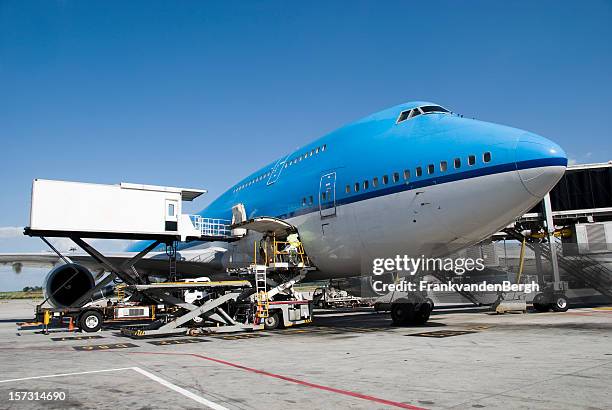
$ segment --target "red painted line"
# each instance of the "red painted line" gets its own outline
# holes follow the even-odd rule
[[[182,355],[191,356],[240,369],[262,375],[282,380],[300,385],[318,389],[357,398],[395,407],[414,410],[426,410],[422,408],[404,403],[392,401],[372,396],[350,391],[331,387],[313,383],[293,378],[265,371],[222,360],[198,354],[187,353],[153,352],[126,352],[132,354],[170,355]]]

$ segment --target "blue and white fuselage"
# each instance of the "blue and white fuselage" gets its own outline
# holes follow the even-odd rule
[[[545,138],[523,130],[466,118],[449,112],[434,103],[410,102],[384,110],[342,127],[271,163],[237,183],[198,214],[210,218],[232,219],[232,206],[243,203],[248,217],[271,216],[283,219],[297,227],[306,252],[318,269],[311,278],[349,277],[361,274],[363,260],[399,255],[438,256],[448,254],[485,239],[534,206],[561,179],[567,164],[566,154],[558,145]],[[220,267],[247,265],[252,262],[253,242],[258,234],[252,233],[242,240],[232,243],[196,243],[180,244],[181,254],[194,254],[213,247],[226,250]]]

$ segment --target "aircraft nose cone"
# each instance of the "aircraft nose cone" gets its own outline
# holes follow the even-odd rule
[[[529,133],[524,133],[518,139],[516,149],[516,159],[517,171],[526,190],[532,195],[539,198],[543,197],[554,187],[564,174],[567,164],[567,157],[565,151],[557,144],[543,137]]]

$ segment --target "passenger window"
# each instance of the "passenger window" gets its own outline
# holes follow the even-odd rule
[[[350,193],[350,185],[346,185],[345,193],[346,191],[346,193]]]
[[[429,164],[427,168],[428,172],[428,174],[433,174],[435,169],[434,165],[433,164]]]
[[[309,196],[309,205],[313,205],[313,196]]]
[[[356,192],[360,191],[359,190],[359,183],[355,183],[354,186],[355,193]]]
[[[319,148],[318,146],[315,150],[315,153],[318,154],[319,152]]]
[[[489,152],[485,152],[483,156],[483,160],[486,164],[487,163],[491,161],[491,153]]]
[[[325,201],[326,197],[326,192],[322,192],[321,195],[321,200],[324,201]]]
[[[399,181],[400,176],[398,172],[394,172],[393,175],[393,182],[395,183]]]
[[[475,157],[474,155],[470,155],[468,158],[468,165],[472,166],[473,165],[475,164]]]
[[[325,151],[326,149],[326,144],[325,144],[321,147],[321,151]]]
[[[382,182],[384,185],[388,184],[389,179],[387,175],[384,175],[382,178]]]
[[[440,171],[442,172],[446,172],[447,170],[447,162],[445,161],[441,161],[440,164]]]
[[[403,174],[404,180],[409,180],[410,178],[410,170],[404,170]]]
[[[418,177],[422,176],[422,169],[421,167],[417,167],[416,170],[416,176]]]
[[[363,183],[363,189],[366,190],[369,188],[369,181],[367,180],[366,179]]]
[[[457,169],[461,167],[461,162],[460,158],[455,158],[454,161],[454,168]]]
[[[372,181],[372,184],[375,189],[378,185],[378,178],[376,177],[374,177]]]
[[[305,196],[302,200],[302,206],[305,206],[306,204],[306,200]]]

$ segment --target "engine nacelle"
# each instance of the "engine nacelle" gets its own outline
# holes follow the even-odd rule
[[[95,281],[93,276],[88,269],[81,265],[72,263],[58,266],[48,273],[43,284],[44,296],[53,307],[66,307],[71,305],[79,299],[84,294],[95,286]]]

